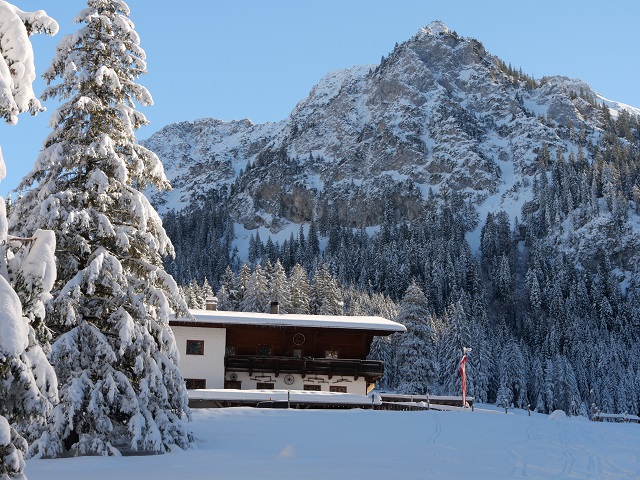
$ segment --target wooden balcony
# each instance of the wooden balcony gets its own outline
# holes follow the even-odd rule
[[[225,371],[236,371],[249,372],[250,376],[253,372],[268,373],[274,373],[276,377],[282,373],[292,373],[301,374],[303,378],[307,375],[327,375],[329,379],[335,376],[353,376],[355,380],[362,376],[372,383],[381,378],[384,372],[384,365],[382,361],[374,360],[342,359],[316,358],[303,358],[264,356],[229,355],[225,356]]]

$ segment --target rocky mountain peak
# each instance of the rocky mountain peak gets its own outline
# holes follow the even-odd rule
[[[398,221],[410,221],[424,214],[425,198],[440,199],[475,208],[476,218],[483,218],[487,212],[505,208],[514,219],[531,193],[532,180],[538,169],[538,156],[544,144],[552,153],[559,149],[567,154],[583,149],[592,157],[601,134],[602,118],[598,95],[582,82],[557,76],[538,80],[512,68],[487,52],[479,41],[458,36],[439,20],[422,28],[415,36],[399,45],[380,64],[337,70],[326,75],[282,122],[262,125],[201,119],[193,123],[193,128],[167,126],[144,143],[162,158],[175,192],[153,198],[162,211],[198,201],[208,189],[229,189],[233,219],[248,229],[267,227],[273,234],[290,225],[331,216],[343,226],[374,227],[391,211]],[[623,106],[609,101],[613,116]]]
[[[425,35],[430,35],[445,34],[449,33],[449,29],[444,22],[439,20],[436,20],[423,27],[421,27],[417,34],[418,37],[421,37]]]

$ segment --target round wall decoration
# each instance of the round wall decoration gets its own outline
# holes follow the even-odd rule
[[[296,333],[293,337],[293,341],[295,345],[299,346],[303,345],[305,341],[305,337],[304,334],[300,333]]]
[[[288,385],[289,385],[293,384],[295,379],[293,375],[291,374],[286,374],[283,379],[285,384]]]

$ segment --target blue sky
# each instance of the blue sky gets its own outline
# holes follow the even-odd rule
[[[607,98],[640,107],[638,29],[640,22],[640,3],[627,0],[610,0],[606,2],[564,0],[528,2],[507,1],[355,0],[326,0],[319,2],[300,0],[246,0],[239,2],[212,0],[194,0],[179,2],[164,0],[130,0],[131,15],[147,55],[149,73],[139,80],[154,96],[155,106],[140,108],[152,124],[138,131],[138,138],[146,138],[168,123],[211,116],[225,120],[248,118],[257,123],[282,120],[324,74],[335,69],[377,63],[398,44],[414,35],[420,27],[440,19],[462,36],[478,38],[492,54],[536,77],[559,74],[582,79]],[[17,186],[21,178],[31,169],[48,129],[48,114],[56,108],[50,101],[45,104],[50,110],[35,118],[22,114],[17,126],[0,125],[0,141],[7,166],[7,177],[0,185],[0,194],[4,195]],[[42,73],[50,62],[56,45],[65,33],[74,33],[73,17],[87,5],[81,0],[10,0],[22,10],[44,9],[59,22],[62,31],[55,37],[35,36],[34,43],[38,72]],[[35,88],[38,94],[44,89],[41,81]]]

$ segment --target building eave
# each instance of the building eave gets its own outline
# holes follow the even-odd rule
[[[170,321],[171,326],[210,328],[226,328],[230,326],[249,326],[293,329],[302,328],[314,328],[365,331],[377,336],[388,335],[398,332],[405,332],[406,328],[400,324],[377,316],[339,316],[317,315],[275,314],[248,312],[238,312],[199,310],[190,310],[190,317],[179,317]]]

